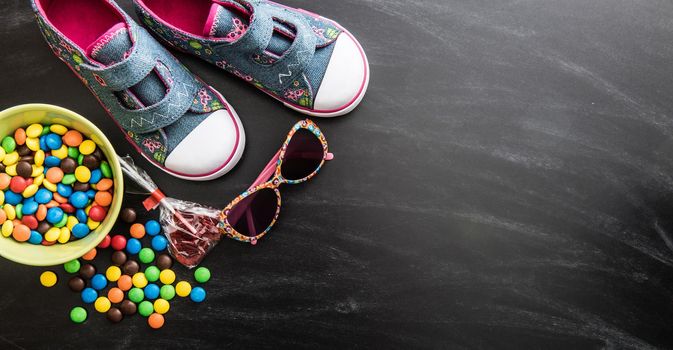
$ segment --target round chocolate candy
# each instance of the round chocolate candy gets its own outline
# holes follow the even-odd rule
[[[127,254],[122,251],[115,251],[112,255],[111,259],[114,265],[120,266],[127,262]]]
[[[88,183],[76,182],[77,183],[73,184],[73,191],[76,192],[85,192],[89,190],[90,189],[90,185]]]
[[[136,304],[129,300],[124,300],[121,304],[120,309],[121,307],[121,312],[125,315],[132,315],[136,313],[137,312],[137,308]]]
[[[121,211],[120,216],[123,221],[127,223],[134,223],[137,217],[137,215],[134,209],[130,208],[125,208]]]
[[[84,166],[91,170],[93,170],[99,167],[100,165],[100,159],[95,156],[91,154],[92,155],[87,155],[83,157],[82,164]]]
[[[16,151],[18,154],[21,157],[29,155],[32,152],[29,147],[24,144],[25,145],[20,145],[16,147]]]
[[[21,161],[17,164],[16,169],[16,171],[19,176],[26,178],[30,178],[32,174],[32,166],[29,162],[25,161]]]
[[[62,171],[66,174],[73,174],[77,166],[77,162],[74,159],[70,158],[66,158],[61,161],[60,167]]]
[[[117,323],[121,321],[123,319],[123,315],[121,310],[119,308],[115,307],[111,307],[106,313],[106,317],[109,321],[113,323]]]
[[[171,257],[167,254],[160,254],[156,259],[156,266],[161,270],[163,270],[168,269],[172,267],[173,261]]]
[[[83,265],[82,265],[79,272],[81,277],[85,279],[91,279],[96,273],[96,268],[91,264],[85,264]]]
[[[86,283],[81,277],[75,276],[69,280],[68,285],[70,289],[74,292],[80,292],[86,287]]]
[[[48,222],[44,221],[42,221],[38,226],[37,231],[42,234],[45,234],[51,227],[51,226]]]
[[[136,274],[140,270],[140,266],[139,265],[136,261],[132,260],[128,260],[127,262],[123,264],[122,269],[124,274],[132,276],[132,275]]]

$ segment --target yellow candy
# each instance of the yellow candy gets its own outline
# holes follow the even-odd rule
[[[61,231],[57,240],[58,242],[63,244],[67,243],[70,239],[71,235],[70,229],[69,229],[66,227],[61,227],[59,231]]]
[[[33,184],[37,185],[38,186],[42,185],[43,182],[45,177],[44,174],[41,174],[34,178]]]
[[[6,154],[5,150],[4,149],[0,147],[0,161],[4,160],[4,158]]]
[[[50,287],[54,286],[57,282],[58,279],[56,274],[54,272],[50,271],[44,271],[40,276],[40,283],[45,287]]]
[[[93,141],[89,140],[84,140],[79,146],[79,150],[81,154],[86,155],[92,154],[95,150],[96,149],[96,145]]]
[[[49,242],[55,242],[59,237],[61,233],[60,229],[56,227],[52,227],[45,233],[44,238],[45,240]]]
[[[3,164],[7,166],[15,164],[19,161],[20,156],[19,156],[18,152],[14,151],[13,152],[6,154],[2,162],[3,162]]]
[[[56,192],[57,190],[57,185],[50,182],[46,179],[44,179],[42,183],[42,185],[50,191],[52,192]]]
[[[66,226],[67,228],[72,231],[73,227],[77,224],[79,223],[79,222],[75,216],[69,216],[67,217]]]
[[[16,166],[18,165],[14,164],[12,165],[10,165],[5,168],[5,171],[8,175],[13,176],[17,176]]]
[[[118,280],[121,276],[122,272],[120,268],[116,266],[110,266],[106,271],[106,277],[109,281],[114,282]]]
[[[41,149],[40,148],[39,139],[37,138],[27,138],[26,141],[26,146],[31,150],[36,152]]]
[[[36,177],[42,174],[44,174],[44,167],[40,166],[37,166],[33,165],[33,169],[31,175],[31,177]]]
[[[190,295],[192,287],[191,286],[188,282],[184,281],[180,281],[175,285],[176,294],[181,297],[186,297]]]
[[[137,273],[132,276],[132,282],[135,287],[139,288],[143,288],[147,286],[148,282],[144,273],[140,272]]]
[[[65,126],[58,124],[52,124],[50,127],[50,131],[56,134],[60,135],[64,135],[68,130]]]
[[[16,217],[16,211],[13,205],[7,204],[6,203],[3,207],[3,209],[5,212],[8,220],[14,220]]]
[[[95,230],[100,224],[100,222],[93,221],[93,220],[89,218],[87,221],[87,226],[88,226],[90,230]]]
[[[33,184],[27,186],[22,193],[22,194],[24,198],[28,198],[34,196],[37,191],[38,191],[39,187],[39,186],[33,183]]]
[[[105,313],[110,309],[111,305],[111,303],[108,298],[104,297],[98,297],[95,302],[94,306],[96,310],[97,311],[101,313]]]
[[[43,130],[43,126],[40,124],[32,124],[26,128],[26,136],[30,138],[38,138],[41,134]]]
[[[0,191],[0,205],[4,204],[5,198],[4,192],[2,191]]]
[[[12,234],[14,227],[13,222],[10,220],[6,220],[3,224],[1,230],[1,232],[4,237],[10,237]]]
[[[171,270],[170,269],[166,269],[160,272],[160,280],[163,284],[167,284],[167,285],[171,284],[175,281],[176,277],[175,273]]]
[[[34,164],[39,167],[43,165],[45,159],[45,155],[44,151],[40,149],[34,154]]]
[[[164,314],[168,312],[170,308],[170,306],[169,302],[164,299],[158,298],[160,299],[155,300],[154,305],[154,311],[160,314]]]
[[[54,156],[60,159],[65,159],[68,155],[68,150],[67,146],[63,145],[58,149],[56,150],[52,150],[51,153]]]
[[[90,180],[91,176],[91,172],[87,167],[83,166],[78,166],[75,170],[75,176],[77,180],[78,181],[82,183],[86,183]]]

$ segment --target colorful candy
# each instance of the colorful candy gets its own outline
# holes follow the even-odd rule
[[[206,294],[205,290],[201,287],[194,287],[191,291],[190,295],[190,299],[195,302],[199,303],[205,300]]]
[[[207,268],[203,267],[198,267],[194,272],[194,277],[197,282],[201,283],[205,283],[211,278],[211,274],[209,270]]]
[[[149,326],[153,329],[157,329],[161,328],[164,324],[164,316],[158,313],[152,313],[148,318],[148,322]]]
[[[181,281],[176,284],[175,290],[176,288],[176,294],[181,297],[185,297],[189,296],[192,290],[192,289],[191,285],[187,282],[185,281]]]
[[[56,274],[52,271],[44,271],[40,276],[40,282],[43,286],[47,287],[51,287],[55,285],[56,284],[58,279]]]
[[[73,322],[78,324],[82,323],[86,320],[87,316],[87,311],[83,308],[78,306],[73,308],[70,313],[70,318]]]

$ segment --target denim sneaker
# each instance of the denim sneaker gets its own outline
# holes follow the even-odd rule
[[[171,175],[188,180],[207,180],[217,178],[232,169],[241,158],[245,142],[244,130],[237,115],[220,93],[193,75],[183,66],[143,28],[135,23],[117,4],[110,0],[31,0],[41,32],[57,57],[67,64],[96,97],[104,108],[122,130],[131,144],[149,161]]]
[[[349,32],[335,22],[304,10],[291,8],[267,0],[134,0],[135,8],[141,21],[164,42],[175,48],[197,56],[251,83],[292,109],[314,116],[331,117],[349,113],[360,103],[368,86],[369,70],[367,58],[360,44]]]

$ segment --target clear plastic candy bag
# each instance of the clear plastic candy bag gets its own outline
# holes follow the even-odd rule
[[[142,203],[148,211],[160,207],[160,221],[164,234],[169,242],[169,252],[178,262],[189,268],[196,267],[221,238],[222,234],[218,226],[220,218],[220,210],[192,202],[184,201],[165,196],[146,172],[141,168],[135,165],[132,159],[128,156],[124,157],[119,156],[119,160],[124,174],[149,193],[149,197]]]

